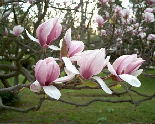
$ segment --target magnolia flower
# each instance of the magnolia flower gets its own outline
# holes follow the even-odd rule
[[[29,3],[31,4],[36,0],[29,0]]]
[[[150,5],[155,5],[155,0],[146,0],[146,2]]]
[[[60,57],[69,57],[69,58],[80,52],[82,52],[84,48],[84,43],[81,41],[71,40],[71,28],[69,28],[66,32],[64,38],[65,39],[61,39],[59,44],[60,48],[57,47],[53,45],[50,45],[49,48],[55,50],[61,50],[60,53]]]
[[[46,21],[38,27],[36,32],[38,36],[38,39],[35,38],[29,34],[27,30],[26,31],[27,34],[30,39],[37,42],[38,43],[44,48],[48,48],[50,44],[54,42],[60,35],[62,30],[62,25],[60,24],[58,19],[57,18],[53,18],[51,19],[50,19]]]
[[[101,34],[104,35],[106,35],[106,30],[101,30]]]
[[[69,58],[73,56],[77,53],[82,52],[84,48],[84,43],[81,41],[79,41],[71,40],[71,29],[68,29],[68,30],[65,35],[64,39],[67,46],[67,55]]]
[[[146,8],[144,11],[144,13],[148,12],[151,13],[155,11],[155,8]]]
[[[4,17],[8,17],[10,15],[11,11],[7,11],[4,13]]]
[[[145,32],[141,32],[140,34],[139,32],[139,36],[142,38],[140,39],[144,39],[146,37],[146,33]]]
[[[15,26],[13,29],[13,30],[14,31],[10,30],[10,33],[14,34],[16,36],[20,36],[21,32],[22,33],[24,29],[25,28],[21,27],[21,25],[17,25],[19,26]]]
[[[131,85],[137,87],[139,87],[141,84],[139,80],[138,81],[137,76],[141,74],[143,70],[144,69],[139,69],[138,71],[138,69],[142,64],[145,60],[144,60],[141,58],[137,58],[137,55],[135,54],[131,54],[133,55],[124,55],[115,60],[115,62],[111,65],[112,64],[108,63],[108,69],[111,73],[112,75],[112,79],[115,81],[125,81]]]
[[[68,1],[69,0],[64,0],[63,2],[66,7],[66,4]]]
[[[50,58],[47,58],[43,60],[39,60],[36,64],[35,69],[35,74],[36,80],[32,85],[31,83],[30,90],[34,92],[38,92],[41,90],[41,86],[43,88],[46,94],[55,99],[59,99],[61,95],[60,91],[55,87],[56,86],[50,85],[59,77],[60,73],[60,69],[59,66],[56,62],[53,57],[48,57]]]
[[[104,24],[104,19],[102,18],[103,17],[99,15],[96,19],[96,23],[97,22],[99,26],[102,26],[103,22]]]
[[[123,8],[122,13],[123,18],[127,18],[126,19],[129,17],[130,11],[129,9],[124,9]]]
[[[103,4],[105,4],[110,1],[108,0],[101,0],[102,5]]]
[[[98,82],[101,86],[103,90],[107,93],[112,94],[112,91],[107,87],[105,83],[100,77],[94,76],[95,75],[99,74],[102,70],[107,64],[109,60],[110,57],[107,57],[105,60],[105,49],[102,49],[98,50],[90,50],[82,52],[80,56],[78,56],[76,62],[77,60],[77,64],[80,66],[79,71],[74,67],[76,66],[73,66],[69,58],[65,57],[62,57],[63,60],[67,69],[68,70],[73,73],[80,74],[81,77],[85,80],[94,79],[98,81]]]
[[[149,23],[152,22],[154,22],[154,14],[152,13],[146,12],[144,15],[145,21]]]
[[[119,15],[117,16],[122,16],[122,8],[118,6],[115,8],[115,12]]]
[[[147,46],[149,49],[149,44],[150,44],[148,40],[147,42]]]
[[[155,40],[155,34],[149,34],[147,38],[148,41],[153,40]]]
[[[8,30],[5,26],[5,31],[4,35],[7,36],[8,36]]]

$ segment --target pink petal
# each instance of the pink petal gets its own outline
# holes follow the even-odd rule
[[[53,26],[53,19],[50,19],[48,20],[42,24],[40,26],[39,24],[39,28],[38,26],[36,33],[37,32],[39,42],[42,47],[46,44],[47,40],[47,36],[49,35],[51,30],[52,30]]]
[[[133,62],[127,66],[125,71],[124,74],[128,74],[132,73],[135,69],[137,70],[138,69],[137,66],[138,68],[141,64],[142,66],[142,63],[146,60],[141,60]]]
[[[104,55],[102,51],[98,50],[91,50],[87,51],[83,54],[82,55],[80,61],[80,73],[82,77],[86,79],[90,79],[93,75],[99,74],[103,68],[104,62]]]
[[[35,74],[36,80],[41,84],[39,85],[44,86],[46,81],[47,72],[47,68],[46,63],[44,60],[40,60],[36,63],[35,70]]]
[[[47,43],[46,41],[47,45],[49,45],[59,37],[61,33],[62,29],[62,25],[60,24],[58,19],[57,18],[53,18],[53,27],[50,32],[47,38]]]
[[[69,28],[66,32],[65,36],[64,37],[65,40],[67,45],[68,50],[70,48],[71,40],[71,28]]]
[[[54,58],[53,61],[49,62],[47,65],[47,70],[45,71],[49,72],[47,74],[46,80],[46,84],[44,85],[48,86],[49,85],[58,78],[60,74],[60,70],[59,65],[55,62]],[[51,58],[51,57],[50,56],[50,58]]]
[[[124,55],[122,56],[121,56],[115,60],[115,61],[112,66],[113,66],[114,70],[117,70],[118,67],[122,61],[123,60],[129,56],[130,55]]]
[[[61,94],[59,90],[54,86],[50,85],[51,86],[43,86],[43,88],[46,94],[52,98],[56,99],[57,100],[60,98]]]
[[[107,86],[103,80],[99,77],[96,76],[91,78],[94,79],[99,83],[101,87],[106,93],[111,94],[112,94],[112,92]]]
[[[120,75],[125,67],[126,67],[133,61],[134,55],[131,55],[122,60],[120,64],[117,69],[117,71],[116,71],[118,75]]]
[[[81,41],[71,41],[70,47],[68,53],[69,57],[75,56],[73,55],[79,52],[82,52],[84,48],[84,43]]]

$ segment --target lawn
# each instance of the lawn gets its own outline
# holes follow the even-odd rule
[[[62,124],[83,124],[90,123],[88,124],[105,123],[133,123],[140,122],[155,123],[155,98],[151,99],[153,100],[146,101],[142,103],[138,106],[135,108],[134,104],[126,103],[116,103],[98,102],[94,102],[89,105],[90,106],[82,107],[78,107],[57,101],[55,101],[45,100],[41,107],[38,111],[30,111],[27,113],[23,113],[7,110],[0,110],[0,123],[39,123]],[[109,97],[104,97],[105,94],[103,90],[97,89],[90,89],[88,90],[61,90],[62,95],[61,99],[62,98],[69,101],[73,101],[77,103],[84,103],[96,98],[106,100],[115,100],[130,99],[130,98],[129,94],[123,95],[120,97],[115,96]],[[35,94],[28,89],[26,89],[19,93],[20,101],[21,102],[17,102],[14,106],[21,108],[25,108],[31,107],[38,104],[39,100],[39,96]],[[153,78],[149,78],[142,75],[138,77],[142,84],[140,88],[133,88],[136,90],[142,93],[149,95],[151,95],[155,93],[155,79]],[[138,100],[143,98],[134,93],[130,93],[132,94],[134,100]],[[116,91],[122,91],[122,87]],[[152,74],[152,69],[151,72]]]

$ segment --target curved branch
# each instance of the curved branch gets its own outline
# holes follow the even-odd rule
[[[0,93],[5,92],[13,92],[14,90],[18,90],[24,88],[22,87],[26,87],[30,88],[28,87],[32,84],[30,83],[28,84],[21,84],[17,85],[7,88],[0,89]]]
[[[17,67],[11,65],[7,65],[3,64],[4,65],[0,65],[0,70],[6,69],[14,71],[17,71]]]
[[[14,107],[8,106],[3,105],[1,99],[0,100],[0,108],[4,109],[11,110],[19,112],[23,112],[26,113],[32,110],[34,110],[38,111],[40,108],[42,104],[45,99],[45,97],[41,97],[43,98],[40,98],[40,100],[37,106],[34,106],[27,109],[22,109]]]

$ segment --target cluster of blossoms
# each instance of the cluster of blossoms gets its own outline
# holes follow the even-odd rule
[[[113,81],[118,82],[126,81],[128,83],[133,86],[138,87],[141,85],[140,81],[136,77],[142,73],[142,69],[138,70],[144,61],[142,58],[137,58],[137,54],[129,55],[124,55],[115,60],[115,62],[111,65],[109,61],[110,60],[110,56],[106,57],[106,53],[105,48],[98,49],[92,50],[84,50],[84,44],[82,41],[78,41],[72,40],[71,35],[71,29],[68,29],[65,34],[64,38],[60,42],[60,48],[55,46],[51,45],[60,35],[62,30],[62,26],[57,18],[52,18],[43,23],[38,27],[36,32],[38,36],[38,40],[29,34],[27,30],[26,31],[27,34],[30,39],[40,44],[40,46],[44,49],[50,48],[51,49],[56,50],[60,50],[60,59],[51,57],[45,58],[44,60],[40,60],[36,63],[35,68],[35,73],[36,81],[30,85],[30,90],[34,92],[39,92],[43,90],[50,97],[58,100],[60,98],[61,94],[59,90],[54,84],[59,84],[72,80],[77,74],[78,76],[82,81],[86,81],[91,79],[96,80],[96,81],[106,93],[111,94],[112,94],[112,91],[100,77],[95,75],[100,73],[107,65],[108,69],[111,73],[110,77],[111,77]],[[66,73],[66,76],[62,77],[58,77],[60,76],[60,67],[56,61],[56,60],[61,61],[64,65],[64,69]],[[76,67],[75,65],[76,62]]]

